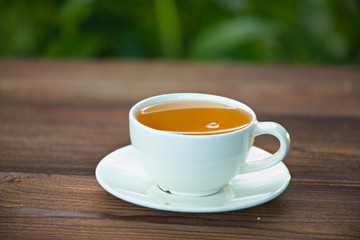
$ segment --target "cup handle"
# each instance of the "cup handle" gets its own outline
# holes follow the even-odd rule
[[[244,166],[243,165],[239,173],[245,173],[257,171],[271,167],[275,165],[284,159],[289,150],[290,144],[290,136],[284,127],[277,123],[273,122],[257,122],[254,127],[253,132],[254,137],[265,134],[269,134],[275,136],[280,142],[280,146],[277,152],[270,156],[263,159],[252,161],[246,162]]]

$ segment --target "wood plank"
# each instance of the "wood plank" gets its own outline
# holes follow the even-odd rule
[[[200,238],[217,239],[221,238],[248,239],[264,238],[269,239],[287,238],[332,239],[355,239],[360,236],[359,227],[359,207],[358,200],[360,196],[360,185],[348,186],[340,186],[324,185],[320,186],[291,183],[288,189],[276,199],[268,203],[249,209],[224,213],[199,214],[167,212],[145,208],[128,203],[118,199],[105,192],[97,183],[94,177],[48,174],[1,173],[0,193],[0,236],[10,238],[25,236],[32,238],[98,238],[111,239],[121,237],[137,237],[153,239],[182,238],[196,239]]]
[[[359,126],[360,110],[360,68],[356,66],[327,66],[257,65],[222,63],[199,63],[148,61],[89,61],[0,60],[0,239],[116,239],[120,238],[165,239],[181,238],[192,239],[360,239],[360,130]],[[292,143],[290,152],[284,161],[292,175],[290,186],[281,196],[270,202],[253,208],[224,213],[200,214],[165,212],[137,206],[118,199],[105,192],[97,183],[94,174],[95,166],[106,154],[130,143],[128,128],[128,112],[131,106],[143,98],[168,92],[204,92],[230,97],[244,102],[255,110],[260,121],[275,121],[285,126],[291,134]],[[255,145],[273,153],[279,144],[270,135],[256,138]]]
[[[112,151],[130,143],[128,128],[128,111],[130,107],[124,109],[110,108],[104,109],[90,108],[82,109],[39,107],[29,106],[25,107],[13,106],[1,107],[0,123],[0,170],[10,172],[32,172],[93,175],[96,166],[101,159]],[[291,171],[294,180],[304,181],[304,179],[326,182],[360,182],[360,136],[359,117],[344,117],[272,115],[260,114],[259,120],[270,120],[278,122],[286,127],[291,135],[291,148],[288,156],[284,161]],[[271,152],[277,151],[278,143],[274,138],[263,136],[256,139],[255,145]]]
[[[0,61],[0,105],[25,105],[85,107],[92,106],[102,107],[126,105],[130,106],[143,98],[159,94],[173,92],[202,92],[222,95],[242,101],[248,104],[258,112],[269,114],[346,115],[360,116],[360,71],[358,67],[317,66],[283,66],[232,64],[213,64],[170,62],[146,62],[136,61],[132,62],[116,61],[83,62],[69,61],[64,62],[38,61]]]

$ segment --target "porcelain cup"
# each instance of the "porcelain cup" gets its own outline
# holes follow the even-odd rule
[[[280,124],[273,122],[258,122],[254,111],[246,105],[238,101],[224,97],[214,95],[195,93],[174,93],[151,97],[139,102],[132,107],[129,114],[129,122],[131,143],[141,156],[146,171],[158,185],[162,190],[178,195],[189,196],[205,196],[213,194],[217,192],[229,183],[236,175],[246,173],[262,170],[273,166],[282,161],[288,152],[290,144],[290,138],[288,132]],[[246,127],[237,131],[220,134],[208,135],[182,135],[164,131],[156,130],[142,124],[136,119],[136,112],[146,106],[152,104],[173,101],[182,101],[185,100],[203,100],[219,102],[238,107],[244,109],[252,115],[252,122]],[[254,161],[247,161],[247,157],[250,149],[253,146],[254,138],[263,134],[269,134],[274,136],[280,141],[280,146],[276,153],[266,158]]]

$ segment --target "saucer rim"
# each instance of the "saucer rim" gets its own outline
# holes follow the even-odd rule
[[[108,157],[118,151],[126,151],[128,147],[136,150],[132,145],[128,145],[113,151],[105,156],[98,164],[95,171],[95,176],[100,186],[106,191],[115,197],[127,202],[144,207],[158,210],[167,211],[177,212],[192,213],[206,213],[225,212],[239,210],[257,206],[263,204],[272,200],[276,198],[284,192],[290,183],[291,177],[289,170],[283,162],[280,162],[274,166],[280,165],[282,170],[285,175],[284,179],[284,184],[271,194],[263,198],[257,200],[251,201],[245,204],[232,204],[229,206],[225,205],[219,206],[208,206],[204,207],[194,206],[175,206],[163,204],[156,202],[152,200],[148,193],[145,195],[149,198],[146,200],[132,196],[126,194],[116,190],[103,180],[100,173],[101,165],[104,164]],[[252,148],[268,153],[267,151],[253,145]],[[148,189],[157,183],[153,182],[149,185]]]

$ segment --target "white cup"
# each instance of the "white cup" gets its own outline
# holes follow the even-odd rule
[[[257,122],[255,114],[252,109],[240,102],[224,97],[206,94],[190,93],[176,93],[151,97],[139,102],[132,107],[129,114],[130,135],[132,144],[142,157],[144,163],[145,169],[155,182],[160,188],[173,194],[187,196],[204,196],[214,194],[231,181],[238,174],[258,171],[275,165],[284,159],[289,149],[290,143],[289,133],[279,124],[272,122]],[[252,122],[246,127],[237,131],[220,134],[208,135],[183,135],[154,129],[140,123],[136,118],[136,112],[146,106],[152,104],[173,101],[182,101],[185,100],[201,100],[218,102],[244,109],[252,115]],[[253,144],[255,137],[264,134],[269,134],[275,136],[280,142],[280,146],[277,152],[271,156],[260,160],[252,161],[246,161],[249,151]]]

